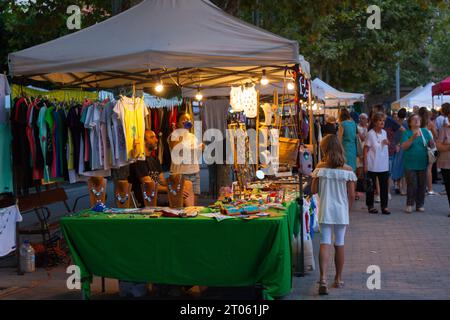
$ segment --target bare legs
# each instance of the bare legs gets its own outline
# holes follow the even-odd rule
[[[345,253],[344,246],[335,246],[335,266],[336,270],[335,283],[341,283],[342,281],[342,275],[344,264],[345,257]]]
[[[319,257],[320,271],[320,282],[327,282],[327,274],[329,262],[329,254],[331,245],[320,244],[320,249]],[[345,257],[345,253],[344,246],[335,246],[335,255],[334,259],[336,271],[335,282],[338,283],[342,282],[342,274],[344,265]]]

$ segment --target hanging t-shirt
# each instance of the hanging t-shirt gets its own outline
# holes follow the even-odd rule
[[[0,74],[0,124],[7,122],[7,118],[5,106],[5,98],[6,96],[11,94],[11,92],[7,78],[4,74]]]
[[[257,116],[257,107],[258,103],[257,98],[257,93],[254,85],[250,86],[252,87],[245,87],[243,91],[242,102],[244,113],[247,118],[256,118]]]
[[[383,144],[383,141],[387,139],[387,134],[385,130],[384,130],[379,134],[374,131],[375,130],[370,130],[368,134],[367,139],[365,144],[369,149],[367,155],[367,165],[368,171],[373,172],[389,172],[389,153],[388,146]]]
[[[39,138],[44,164],[44,181],[49,183],[50,179],[49,167],[46,159],[47,155],[47,125],[45,119],[47,108],[48,107],[44,106],[40,109],[38,118],[37,125],[39,129]]]
[[[5,124],[0,123],[0,185],[0,193],[8,193],[13,192],[12,172],[11,157],[11,140],[12,140],[10,127],[7,121]]]
[[[126,143],[128,160],[145,160],[145,118],[148,114],[148,111],[143,99],[139,98],[134,98],[122,97],[115,106],[114,111],[119,117],[123,126]]]
[[[236,112],[241,112],[244,110],[242,101],[243,93],[243,89],[240,85],[239,87],[231,87],[230,98],[230,105],[233,111]]]
[[[12,251],[16,250],[16,223],[22,221],[22,217],[17,206],[13,206],[5,208],[0,208],[0,257],[6,256]]]

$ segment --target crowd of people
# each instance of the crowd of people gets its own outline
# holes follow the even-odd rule
[[[319,294],[323,295],[328,294],[327,275],[330,247],[334,244],[336,274],[333,287],[339,288],[343,286],[342,273],[344,262],[344,246],[346,229],[349,223],[349,215],[353,202],[359,200],[358,188],[360,184],[365,193],[367,209],[370,214],[379,214],[374,203],[380,203],[381,214],[390,215],[389,204],[392,189],[397,195],[406,196],[405,211],[409,215],[414,211],[425,212],[425,197],[437,195],[432,186],[439,178],[439,170],[445,185],[445,190],[442,194],[447,196],[450,207],[450,104],[445,103],[439,112],[417,107],[409,114],[404,108],[390,114],[380,105],[374,106],[368,114],[360,114],[356,122],[347,109],[340,109],[338,123],[334,117],[329,117],[323,129],[323,138],[320,145],[322,158],[313,173],[312,192],[319,194],[321,201],[319,212],[319,220],[321,232],[321,243],[319,257],[320,271]],[[334,243],[331,238],[334,232]]]
[[[450,104],[444,104],[439,112],[434,110],[430,112],[426,107],[414,108],[412,113],[408,114],[407,110],[403,108],[388,115],[381,104],[373,107],[369,115],[363,113],[359,115],[358,124],[353,120],[347,109],[340,109],[337,134],[342,144],[347,164],[351,167],[359,179],[370,180],[366,185],[366,204],[369,213],[376,214],[380,211],[374,207],[374,203],[380,203],[381,213],[388,215],[390,211],[388,205],[393,193],[406,196],[405,213],[412,213],[414,209],[419,212],[425,212],[425,195],[432,196],[437,194],[433,189],[433,184],[439,180],[438,170],[440,171],[447,189],[441,195],[448,194],[447,171],[449,167],[450,153],[447,147],[450,143],[446,136],[449,129]],[[359,199],[358,193],[355,200]]]

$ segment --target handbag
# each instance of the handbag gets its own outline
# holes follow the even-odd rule
[[[436,162],[437,158],[436,154],[437,150],[436,147],[434,148],[429,147],[427,144],[423,134],[423,132],[421,129],[421,135],[423,142],[425,148],[427,149],[428,161],[429,164],[433,164]]]
[[[356,186],[356,191],[358,192],[365,193],[369,193],[373,192],[373,182],[371,178],[369,178],[367,174],[363,176],[365,177],[358,178]]]
[[[358,134],[356,137],[357,153],[357,157],[362,157],[363,155],[363,149],[362,142]]]
[[[355,137],[356,143],[357,157],[362,157],[363,155],[363,145],[359,135],[358,128],[358,126],[356,130],[356,135]]]

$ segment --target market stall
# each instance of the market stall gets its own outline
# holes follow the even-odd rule
[[[318,78],[315,78],[312,83],[314,95],[320,104],[327,108],[331,107],[350,106],[357,102],[364,102],[365,98],[364,94],[358,93],[353,93],[343,92],[336,89]]]
[[[450,102],[450,98],[446,96],[435,96],[433,100],[432,88],[436,85],[432,82],[422,87],[419,87],[415,89],[409,94],[404,97],[397,102],[392,103],[392,108],[398,109],[403,107],[408,109],[410,111],[416,106],[421,107],[425,107],[429,109],[433,108],[433,104],[436,107],[440,107],[443,103]]]
[[[432,94],[433,102],[432,100],[433,110],[435,106],[435,100],[434,102],[435,96],[439,96],[440,100],[443,101],[443,96],[445,96],[450,95],[450,76],[439,83],[432,87]],[[441,105],[443,103],[442,101]]]
[[[87,112],[82,130],[89,130],[81,137],[86,146],[96,139],[91,133],[100,128],[101,137],[102,124],[117,118],[98,118],[95,114],[105,114],[104,110],[119,110],[118,114],[124,128],[130,125],[126,117],[120,118],[121,108],[131,101],[133,108],[145,106],[143,99],[134,95],[137,90],[142,90],[157,96],[169,90],[183,91],[232,90],[236,86],[251,88],[253,96],[257,97],[245,115],[258,121],[259,99],[256,84],[267,78],[273,83],[284,83],[289,76],[294,85],[294,98],[295,108],[292,114],[297,135],[301,137],[303,114],[300,110],[300,100],[310,101],[310,87],[300,62],[297,43],[257,28],[228,15],[207,0],[180,0],[174,1],[148,0],[119,15],[86,29],[32,48],[10,54],[9,59],[10,71],[14,82],[20,84],[37,83],[43,86],[78,88],[93,90],[127,88],[132,91],[132,98],[121,95],[116,102],[108,100],[95,102],[89,110],[86,105],[76,107]],[[218,223],[209,217],[196,216],[188,220],[184,214],[165,218],[142,212],[123,215],[124,211],[98,214],[91,211],[78,213],[61,221],[64,233],[74,259],[81,268],[85,295],[89,296],[89,282],[93,275],[136,281],[169,282],[175,284],[229,285],[234,286],[262,283],[268,296],[276,297],[288,293],[291,286],[292,267],[291,246],[292,236],[299,233],[293,226],[299,219],[298,205],[303,206],[303,196],[285,203],[288,211],[274,218],[263,214],[269,211],[262,202],[256,211],[264,215],[251,215],[244,211],[242,219],[251,221],[234,220]],[[107,170],[135,160],[141,156],[134,146],[124,158],[113,158],[118,162],[108,162],[106,156],[113,152],[98,140],[99,152],[102,156],[92,163],[94,151],[81,147],[78,170],[82,174],[81,165],[88,164],[84,171]],[[148,128],[148,111],[143,107],[133,121],[133,126]],[[158,245],[147,247],[160,230],[172,230],[157,237]],[[90,189],[95,196],[102,194],[99,185]],[[176,110],[172,108],[166,117],[173,120]],[[183,105],[190,105],[191,101],[183,101]],[[247,260],[240,259],[246,252]],[[51,169],[57,172],[59,165]],[[304,181],[297,179],[301,187]],[[295,195],[303,195],[301,189]],[[249,234],[255,235],[246,241]],[[205,244],[213,243],[214,247]]]

